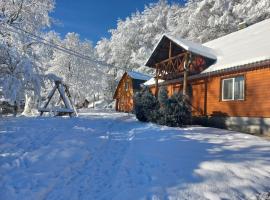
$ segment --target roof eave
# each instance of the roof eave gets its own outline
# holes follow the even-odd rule
[[[153,55],[156,51],[158,47],[164,38],[166,38],[170,40],[175,43],[175,44],[181,48],[182,48],[187,51],[192,53],[195,54],[205,57],[214,61],[218,60],[217,59],[217,58],[214,54],[203,52],[198,49],[194,49],[191,47],[187,45],[181,41],[176,39],[172,37],[167,34],[163,34],[162,36],[154,48],[153,52],[152,50],[151,56],[150,56],[145,64],[145,66],[152,68],[154,67],[150,65],[150,60]],[[210,50],[210,48],[206,47],[201,44],[197,44],[203,46],[205,48],[206,48]]]
[[[241,71],[248,71],[253,70],[259,68],[270,67],[270,59],[265,59],[267,60],[263,60],[252,63],[242,64],[244,65],[235,66],[228,68],[214,71],[202,73],[190,76],[189,79],[189,80],[193,80],[200,79],[208,77],[217,76],[221,75],[225,73],[233,73]],[[175,83],[183,80],[182,76],[181,78],[167,81],[160,83],[157,84],[159,85],[164,85],[172,83]],[[150,85],[145,85],[146,87],[150,87],[156,85],[154,84]]]

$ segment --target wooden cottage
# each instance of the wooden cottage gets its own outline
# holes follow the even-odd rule
[[[149,76],[138,72],[131,71],[129,72],[125,72],[120,80],[116,90],[113,97],[116,101],[116,111],[125,112],[131,112],[133,109],[133,96],[135,92],[141,89],[141,85],[152,77]]]
[[[145,83],[156,96],[161,85],[166,86],[170,96],[176,92],[181,92],[185,94],[191,105],[193,116],[206,116],[214,118],[216,123],[224,124],[229,129],[237,130],[254,133],[270,133],[270,30],[270,18],[261,22],[225,36],[203,44],[194,43],[180,38],[175,38],[168,35],[163,35],[148,60],[146,66],[156,69],[156,78]]]

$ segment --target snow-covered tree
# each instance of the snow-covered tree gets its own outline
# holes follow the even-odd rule
[[[34,106],[36,109],[40,95],[45,94],[50,87],[47,74],[52,73],[57,75],[70,85],[70,89],[75,102],[81,102],[85,99],[91,100],[98,94],[103,94],[107,100],[111,99],[116,85],[124,70],[136,69],[142,72],[151,73],[151,70],[143,66],[162,34],[169,33],[177,37],[183,37],[193,41],[205,42],[235,31],[239,29],[239,24],[243,22],[248,25],[258,22],[270,16],[270,0],[264,0],[189,0],[185,5],[177,3],[170,4],[165,0],[160,0],[156,3],[148,4],[143,11],[135,13],[123,20],[119,20],[116,29],[110,30],[111,37],[101,39],[94,48],[90,41],[81,41],[78,34],[70,33],[63,39],[55,32],[45,33],[52,20],[49,15],[55,4],[55,0],[1,0],[0,5],[0,86],[6,99],[17,104],[23,99],[26,103],[24,114],[32,113]],[[45,45],[37,39],[33,39],[32,34],[41,36],[51,43],[59,45],[86,56],[91,59],[85,59],[58,50],[51,45]],[[116,67],[103,66],[89,60],[95,60],[98,54],[98,59]]]
[[[149,54],[155,44],[159,39],[159,38],[167,29],[166,25],[167,23],[167,15],[169,11],[169,6],[166,1],[160,1],[157,3],[151,4],[145,7],[145,9],[142,13],[138,12],[133,14],[125,20],[119,20],[117,25],[117,29],[110,30],[111,35],[111,39],[103,39],[97,43],[97,51],[100,58],[108,63],[113,64],[117,67],[125,68],[128,70],[134,68],[138,68],[144,65],[145,59]]]
[[[2,0],[0,3],[0,49],[1,53],[0,70],[0,78],[3,85],[3,93],[6,99],[7,99],[18,104],[21,100],[26,99],[29,103],[29,96],[39,97],[40,89],[42,82],[42,71],[39,67],[39,65],[34,57],[32,46],[33,41],[27,32],[32,32],[30,33],[39,34],[43,28],[50,26],[50,19],[49,14],[52,10],[54,6],[54,0],[27,0],[29,1],[19,0],[14,1],[6,0]],[[20,29],[28,30],[25,32]]]
[[[82,55],[87,56],[87,59],[84,59],[75,55],[71,55],[61,51],[55,50],[50,65],[52,66],[49,70],[50,73],[53,73],[62,78],[65,83],[69,85],[70,91],[72,95],[74,103],[82,103],[85,99],[92,100],[94,96],[101,93],[102,87],[103,78],[105,75],[102,66],[94,62],[90,62],[95,60],[95,50],[90,41],[81,41],[78,34],[74,33],[68,33],[63,40],[59,40],[59,36],[56,34],[52,35],[60,46],[73,51],[74,52],[78,52]]]
[[[270,0],[239,0],[235,1],[227,0],[190,0],[185,4],[176,3],[170,4],[165,0],[161,0],[156,3],[146,6],[144,11],[134,13],[129,17],[124,20],[119,20],[116,29],[110,30],[111,36],[112,37],[99,41],[96,47],[99,57],[109,63],[127,69],[138,69],[143,72],[147,72],[146,68],[142,67],[156,44],[163,33],[169,33],[174,36],[188,39],[197,42],[206,42],[235,31],[239,29],[239,24],[243,22],[249,25],[270,17]]]
[[[176,7],[170,11],[172,11],[169,18],[168,24],[170,24],[169,29],[172,35],[184,37],[193,41],[201,42],[205,42],[227,34],[235,31],[239,29],[239,24],[244,22],[248,25],[258,22],[269,17],[270,17],[270,2],[266,0],[240,0],[236,1],[226,0],[190,0],[186,5],[180,9]]]
[[[78,103],[82,102],[86,99],[91,100],[101,94],[107,82],[106,73],[107,68],[90,60],[96,60],[96,51],[93,47],[90,41],[81,41],[78,34],[72,33],[67,34],[63,40],[58,33],[51,31],[47,33],[44,29],[49,27],[52,20],[49,16],[54,7],[54,0],[18,0],[14,1],[6,0],[2,0],[0,4],[0,86],[6,99],[13,103],[19,104],[20,100],[25,100],[25,105],[24,114],[28,115],[33,113],[34,108],[37,108],[40,101],[40,96],[46,96],[52,86],[50,78],[55,75],[63,79],[66,84],[68,84],[74,101]],[[71,50],[71,52],[63,51],[59,50],[56,46],[65,48]],[[75,55],[77,51],[81,56]],[[89,58],[84,60],[82,57]],[[44,38],[45,40],[39,39]]]

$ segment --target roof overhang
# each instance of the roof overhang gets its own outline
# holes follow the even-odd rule
[[[214,71],[197,74],[188,77],[189,82],[190,81],[206,79],[212,77],[222,76],[231,74],[236,73],[244,72],[266,68],[270,68],[270,59],[265,59],[267,60],[262,60],[257,62],[249,63],[243,65],[235,66],[228,68]],[[183,77],[180,78],[167,81],[162,81],[158,83],[158,86],[161,86],[169,84],[179,83],[183,82]],[[155,84],[152,80],[151,84],[149,81],[149,84],[143,84],[147,87],[155,86]]]
[[[125,72],[118,83],[118,84],[113,96],[113,99],[117,99],[116,98],[119,88],[120,85],[126,76],[130,77],[132,80],[136,80],[144,82],[149,80],[150,78],[151,80],[151,76],[141,73],[133,71],[127,71],[129,72]]]
[[[201,44],[196,43],[180,38],[175,38],[166,34],[164,34],[159,41],[155,47],[151,55],[145,65],[149,67],[154,67],[156,63],[158,63],[169,58],[170,41],[172,43],[172,47],[171,52],[172,50],[172,56],[175,56],[186,51],[198,55],[202,56],[210,60],[211,60],[213,64],[215,62],[217,58],[214,51],[211,49]]]

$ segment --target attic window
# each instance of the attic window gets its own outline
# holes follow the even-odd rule
[[[244,76],[238,76],[236,77],[225,79],[222,80],[222,101],[239,100],[244,100]]]
[[[125,91],[128,91],[129,89],[129,83],[127,82],[125,82]]]

